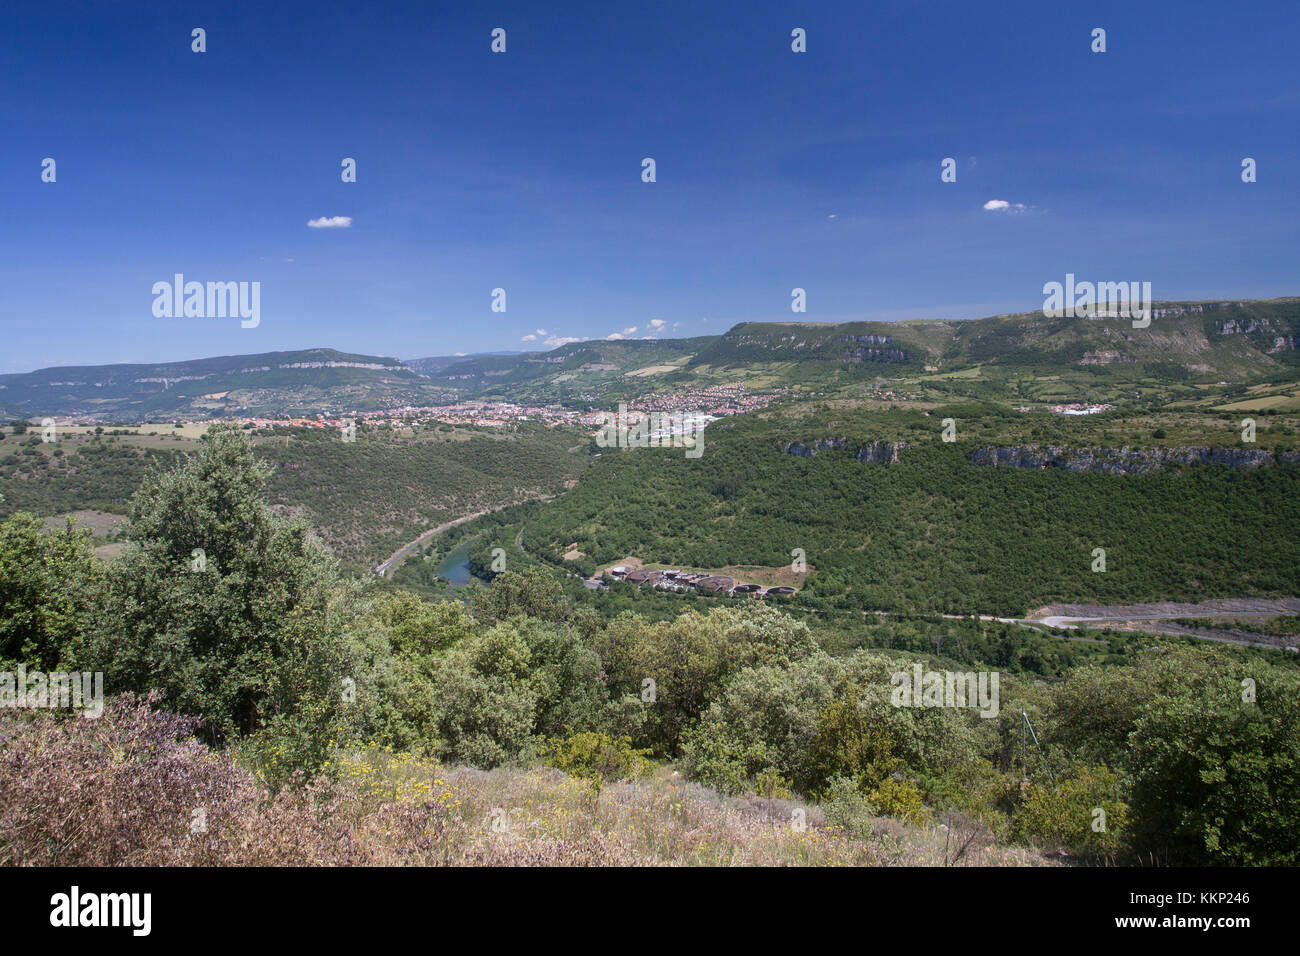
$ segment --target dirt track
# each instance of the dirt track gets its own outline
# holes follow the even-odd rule
[[[1277,599],[1261,599],[1241,598],[1217,599],[1193,603],[1159,602],[1155,603],[1117,606],[1082,604],[1061,604],[1044,606],[1031,612],[1028,619],[1044,620],[1053,617],[1108,620],[1156,620],[1192,617],[1227,617],[1300,615],[1300,597]]]
[[[1016,621],[1027,626],[1035,622],[1051,627],[1077,628],[1092,625],[1121,630],[1184,636],[1243,646],[1296,650],[1297,638],[1259,634],[1230,628],[1212,629],[1177,624],[1175,618],[1211,618],[1274,617],[1300,614],[1300,597],[1279,599],[1252,599],[1246,598],[1218,599],[1193,603],[1164,602],[1122,606],[1076,605],[1066,604],[1045,606],[1032,612],[1030,618]]]

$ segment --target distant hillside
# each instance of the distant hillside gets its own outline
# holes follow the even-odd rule
[[[1127,423],[1118,414],[1072,418],[1044,412],[1021,414],[972,403],[921,410],[834,410],[833,422],[815,401],[729,418],[708,425],[700,459],[662,448],[606,449],[570,492],[533,510],[526,519],[529,554],[585,575],[630,556],[667,567],[779,569],[790,566],[793,549],[802,549],[812,572],[794,603],[808,608],[1015,615],[1055,601],[1105,604],[1241,596],[1291,596],[1300,577],[1300,536],[1281,530],[1300,527],[1300,467],[1291,453],[1273,454],[1274,447],[1294,448],[1293,422],[1279,420],[1264,427],[1258,446],[1242,447],[1235,422],[1169,412],[1158,417],[1181,442],[1189,438],[1218,450],[1152,444],[1153,422]],[[1088,571],[1095,547],[1105,548],[1111,560],[1105,575]],[[940,422],[950,416],[959,424],[956,444],[940,440]],[[1053,448],[994,450],[1032,437]]]
[[[600,407],[653,392],[740,381],[755,390],[798,385],[826,394],[873,391],[894,401],[892,392],[922,400],[963,396],[1007,401],[1068,400],[1102,401],[1170,386],[1184,399],[1194,386],[1290,380],[1300,375],[1300,297],[1236,302],[1156,302],[1149,328],[1136,329],[1123,318],[1048,318],[1037,312],[965,320],[829,323],[740,323],[722,335],[679,339],[601,340],[570,343],[547,352],[504,352],[430,357],[406,361],[320,349],[142,365],[64,367],[0,376],[0,417],[83,416],[125,421],[232,416],[300,416],[362,412],[473,399]]]
[[[630,374],[638,392],[652,376],[675,370],[716,339],[711,336],[684,339],[636,340],[599,340],[571,343],[547,352],[531,352],[519,354],[490,354],[470,356],[426,374],[434,384],[456,389],[471,397],[520,399],[543,402],[570,401],[593,401],[608,391],[611,384]]]
[[[953,338],[942,354],[946,362],[959,364],[994,363],[1002,365],[1113,366],[1136,365],[1177,366],[1194,378],[1255,378],[1300,365],[1300,298],[1231,302],[1156,302],[1149,328],[1135,330],[1130,319],[1045,318],[1040,312],[952,323]]]
[[[855,322],[842,324],[789,323],[743,323],[734,327],[693,357],[690,366],[723,366],[760,362],[828,363],[884,367],[921,366],[952,339],[950,323],[917,323]]]
[[[1048,318],[1037,312],[964,320],[828,323],[742,322],[720,336],[654,341],[599,341],[574,343],[546,353],[468,357],[427,373],[432,382],[474,397],[606,406],[656,390],[685,390],[725,382],[742,382],[755,391],[786,386],[809,388],[824,394],[896,391],[925,401],[963,396],[1010,401],[1071,400],[1111,401],[1118,395],[1166,388],[1290,379],[1300,373],[1300,298],[1239,302],[1158,302],[1148,328],[1136,330],[1126,318]]]
[[[0,375],[0,414],[5,417],[84,416],[123,421],[234,416],[300,416],[380,409],[403,404],[431,403],[441,392],[397,359],[340,352],[332,349],[311,349],[149,364],[56,367],[22,374]]]
[[[692,358],[690,366],[734,367],[765,363],[797,363],[785,375],[793,377],[829,367],[860,375],[896,374],[931,364],[949,371],[975,365],[1057,367],[1158,366],[1177,378],[1254,378],[1300,365],[1300,298],[1257,301],[1156,303],[1149,328],[1134,329],[1129,318],[1048,318],[1039,312],[950,321],[864,322],[840,324],[792,323],[741,323]]]
[[[515,356],[523,354],[520,350],[508,350],[495,352],[453,355],[449,356],[436,356],[404,360],[404,364],[424,376],[431,376],[451,365],[462,362],[467,359],[472,359],[487,356]]]
[[[469,514],[560,492],[586,469],[587,457],[581,434],[530,422],[493,430],[437,426],[402,429],[361,425],[353,442],[342,442],[336,429],[278,427],[253,431],[258,456],[272,468],[266,492],[271,502],[306,519],[329,549],[344,559],[371,568],[397,548],[436,525]],[[178,455],[196,451],[200,431],[151,426],[136,433],[110,427],[105,435],[64,429],[55,443],[43,443],[37,428],[23,436],[0,430],[0,520],[21,510],[47,517],[87,509],[122,514],[150,468],[170,468]]]

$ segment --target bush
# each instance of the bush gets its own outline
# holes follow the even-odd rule
[[[1105,670],[1089,667],[1072,674],[1051,703],[1050,745],[1076,757],[1118,768],[1126,784],[1124,795],[1131,817],[1129,847],[1138,858],[1180,865],[1295,865],[1300,856],[1294,836],[1300,821],[1300,714],[1293,703],[1300,698],[1300,677],[1294,669],[1252,658],[1248,665],[1207,649],[1169,647],[1141,655],[1133,667]]]
[[[838,776],[831,780],[827,786],[826,798],[822,806],[828,825],[850,836],[860,839],[865,839],[871,835],[871,808],[858,786],[857,781],[847,776]]]
[[[93,620],[102,575],[93,555],[90,531],[75,529],[70,520],[62,531],[50,532],[39,518],[21,512],[0,522],[0,663],[13,662],[48,671],[67,660],[72,644]]]
[[[911,781],[892,776],[884,779],[868,793],[868,801],[877,815],[891,817],[919,826],[927,821],[929,814],[923,803],[922,793]]]
[[[1063,849],[1080,856],[1112,856],[1120,849],[1122,835],[1128,823],[1128,806],[1119,799],[1119,776],[1105,767],[1084,767],[1075,775],[1044,786],[1041,782],[1028,785],[1024,794],[1024,802],[1015,817],[1013,833],[1019,838],[1040,845],[1049,850]]]
[[[566,737],[551,738],[543,754],[544,762],[572,776],[588,780],[599,790],[606,782],[636,778],[647,774],[651,767],[647,751],[633,749],[629,738],[615,738],[600,732],[573,732],[570,727]]]
[[[137,692],[159,689],[170,710],[202,718],[201,732],[211,743],[232,742],[274,721],[311,729],[317,740],[296,747],[296,752],[322,754],[346,703],[340,688],[345,677],[359,682],[359,668],[344,630],[353,623],[355,596],[340,584],[335,561],[314,542],[306,525],[273,514],[262,493],[268,469],[255,458],[249,437],[231,426],[213,426],[198,454],[181,459],[171,470],[150,475],[133,498],[127,537],[132,545],[109,567],[105,614],[78,657],[84,669],[104,672],[106,687]]]

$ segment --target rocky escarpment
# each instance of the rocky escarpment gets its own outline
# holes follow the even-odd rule
[[[1020,446],[978,449],[971,456],[971,462],[981,466],[1038,469],[1056,467],[1072,472],[1100,472],[1112,474],[1143,474],[1164,469],[1207,464],[1223,465],[1238,470],[1249,470],[1265,466],[1300,463],[1300,452],[1274,452],[1260,449],[1192,447],[1166,448],[1131,448],[1073,449],[1049,446],[1042,448]]]
[[[895,464],[899,459],[899,452],[910,444],[905,442],[877,442],[857,447],[855,454],[856,459],[861,462],[888,464]],[[822,451],[847,448],[851,443],[846,439],[822,439],[806,444],[795,441],[782,446],[782,451],[805,458],[810,458]]]

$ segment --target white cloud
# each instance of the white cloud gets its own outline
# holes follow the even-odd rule
[[[657,332],[662,330],[666,324],[664,320],[660,319],[653,319],[649,321],[648,325],[651,330]]]
[[[1021,212],[1025,210],[1025,205],[1021,203],[1012,203],[1008,201],[999,199],[988,200],[983,206],[983,209],[987,211],[1000,211]]]
[[[331,216],[308,220],[307,225],[311,228],[349,228],[352,224],[352,218],[347,216]]]
[[[615,332],[610,334],[606,336],[606,340],[620,340],[624,338],[623,334]]]
[[[546,338],[544,344],[553,349],[568,344],[581,341],[581,339],[576,337],[562,337],[552,334]]]
[[[545,337],[548,334],[546,330],[541,328],[535,330],[536,335]]]
[[[626,336],[634,334],[638,331],[638,327],[634,326],[623,329],[622,334]]]
[[[529,342],[536,341],[538,337],[534,334],[527,334],[522,336],[520,342]]]

